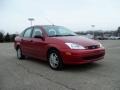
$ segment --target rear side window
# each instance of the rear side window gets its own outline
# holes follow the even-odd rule
[[[23,37],[30,38],[31,36],[32,28],[28,28],[30,29],[25,30]]]

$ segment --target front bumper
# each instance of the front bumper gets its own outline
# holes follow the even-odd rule
[[[84,50],[71,50],[73,49],[69,50],[71,49],[67,50],[63,50],[62,49],[61,54],[63,61],[64,64],[83,64],[98,61],[96,60],[100,60],[104,58],[105,53],[105,49],[103,48],[98,48],[98,49]]]

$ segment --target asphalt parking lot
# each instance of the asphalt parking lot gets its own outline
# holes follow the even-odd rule
[[[99,41],[105,46],[106,50],[106,54],[105,59],[102,60],[92,64],[80,65],[75,66],[75,65],[70,66],[66,66],[64,70],[62,71],[57,71],[51,70],[47,64],[47,63],[34,59],[26,59],[21,61],[16,58],[16,53],[13,47],[13,43],[0,43],[0,90],[120,90],[120,40],[108,40],[104,41]]]

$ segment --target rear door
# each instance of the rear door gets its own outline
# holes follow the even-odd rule
[[[31,48],[32,48],[31,45],[32,39],[31,41],[32,38],[31,37],[33,28],[31,27],[29,28],[27,28],[23,34],[23,37],[21,41],[21,46],[23,54],[26,55],[31,56],[32,53]]]

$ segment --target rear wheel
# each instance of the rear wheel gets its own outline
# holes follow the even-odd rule
[[[60,70],[63,69],[63,62],[60,56],[58,51],[54,50],[51,50],[48,55],[48,59],[49,65],[52,69],[56,70]]]
[[[25,58],[25,57],[22,53],[22,51],[19,47],[17,50],[17,58],[20,60]]]

